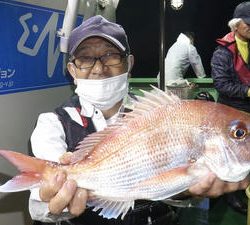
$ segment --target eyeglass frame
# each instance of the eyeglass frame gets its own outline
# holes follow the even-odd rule
[[[86,57],[86,56],[82,56],[76,57],[73,55],[69,58],[69,61],[74,64],[76,68],[82,71],[85,70],[92,69],[95,65],[98,59],[102,64],[102,65],[107,66],[112,66],[110,67],[118,65],[122,63],[122,59],[126,58],[129,54],[125,52],[117,52],[115,53],[107,53],[98,57],[95,57],[87,56],[88,58],[92,58],[94,61],[93,60],[93,65],[88,67],[78,67],[75,62],[76,59],[77,61],[77,59],[82,57]],[[119,55],[121,58],[119,63],[111,65],[105,65],[102,60],[102,57],[107,56],[109,55]]]

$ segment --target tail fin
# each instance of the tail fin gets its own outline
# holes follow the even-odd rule
[[[0,186],[0,192],[15,192],[28,190],[39,185],[39,181],[40,182],[42,177],[42,173],[46,165],[46,161],[42,160],[32,157],[16,152],[5,150],[0,150],[0,156],[4,157],[6,159],[14,165],[20,172],[20,174],[19,174],[4,184]]]

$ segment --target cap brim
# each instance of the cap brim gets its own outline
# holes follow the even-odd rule
[[[242,18],[242,19],[246,24],[250,25],[250,17],[246,17],[248,18]]]

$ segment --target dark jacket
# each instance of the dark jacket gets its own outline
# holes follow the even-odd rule
[[[212,69],[211,74],[214,81],[214,85],[219,94],[218,101],[219,102],[245,111],[250,112],[250,98],[246,96],[249,86],[246,82],[242,83],[244,82],[240,79],[239,73],[236,69],[236,63],[240,56],[241,60],[242,59],[237,49],[236,44],[233,34],[234,33],[230,33],[223,38],[216,40],[219,44],[213,55],[211,62],[211,67]],[[240,73],[242,76],[246,75],[250,76],[250,68],[249,64],[243,63],[242,62],[242,66],[245,74]]]

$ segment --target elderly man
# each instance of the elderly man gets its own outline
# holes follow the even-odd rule
[[[249,90],[250,82],[249,45],[250,35],[250,1],[241,3],[237,6],[234,12],[234,18],[230,20],[228,24],[232,31],[226,35],[222,38],[217,40],[219,46],[215,51],[212,58],[211,63],[212,70],[211,72],[215,87],[219,93],[218,102],[220,102],[245,111],[250,112],[250,88]]]
[[[229,27],[231,28],[231,32],[227,34],[222,38],[217,40],[219,45],[213,55],[211,62],[212,71],[211,72],[215,87],[219,93],[218,102],[234,107],[247,112],[250,112],[250,59],[249,55],[250,43],[250,0],[239,4],[235,9],[233,17],[228,23]],[[226,196],[229,203],[233,208],[242,213],[246,213],[247,209],[246,203],[240,198],[239,191],[237,195],[232,193]]]
[[[115,122],[119,113],[125,109],[123,107],[130,98],[128,94],[128,78],[134,62],[134,58],[131,54],[126,34],[122,27],[118,24],[112,23],[100,16],[95,16],[83,22],[80,26],[73,30],[69,40],[69,48],[70,60],[68,64],[68,69],[74,80],[76,87],[75,91],[77,95],[74,96],[64,104],[56,109],[54,113],[44,113],[40,115],[35,129],[31,138],[32,147],[34,155],[39,158],[57,161],[64,163],[68,163],[70,156],[69,152],[74,151],[77,144],[89,134],[94,132],[103,130],[107,125]],[[136,225],[145,224],[165,225],[176,224],[174,217],[175,213],[172,208],[161,202],[139,201],[135,203],[135,209],[128,213],[123,220],[119,219],[115,220],[102,218],[98,213],[85,208],[88,195],[86,190],[81,188],[77,188],[76,182],[72,180],[67,180],[66,175],[62,172],[53,175],[49,181],[42,184],[40,190],[33,190],[30,199],[30,212],[33,219],[36,220],[35,224],[46,224],[46,222],[54,222],[58,224],[93,225]],[[247,183],[246,181],[234,184],[224,183],[211,174],[198,184],[189,189],[192,195],[210,195],[217,196],[225,192],[245,187]]]

